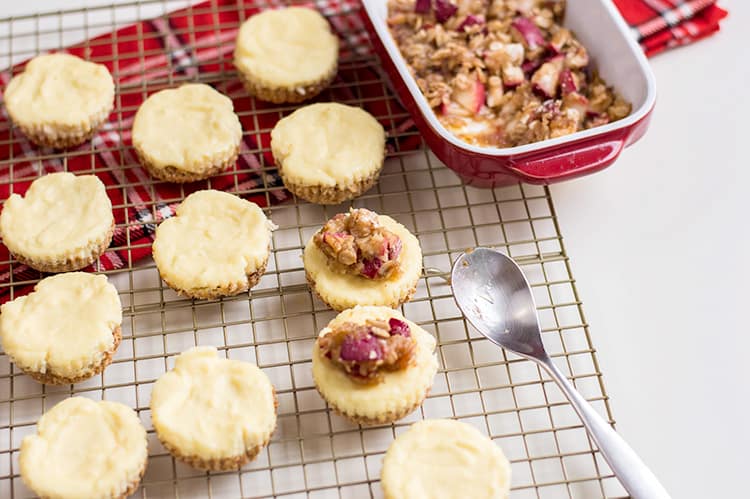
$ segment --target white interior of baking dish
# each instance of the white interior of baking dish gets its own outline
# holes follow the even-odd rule
[[[633,106],[633,112],[626,118],[609,124],[558,138],[510,148],[481,147],[468,144],[457,138],[440,123],[412,77],[389,31],[387,24],[387,0],[363,0],[363,4],[378,34],[395,65],[421,110],[433,129],[437,130],[444,139],[467,150],[484,154],[503,156],[523,153],[582,139],[629,126],[643,118],[654,105],[656,95],[655,80],[647,60],[641,49],[634,39],[629,28],[610,0],[568,0],[564,22],[564,26],[574,31],[591,55],[594,66],[608,83],[616,88]]]

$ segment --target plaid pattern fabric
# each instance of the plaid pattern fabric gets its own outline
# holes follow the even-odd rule
[[[688,44],[711,35],[719,30],[719,22],[726,16],[728,12],[716,5],[717,0],[613,0],[625,19],[632,28],[634,35],[648,56],[652,56],[668,49]]]
[[[173,214],[180,199],[191,192],[207,188],[236,192],[261,206],[285,201],[290,197],[275,171],[263,168],[274,164],[269,150],[271,129],[279,117],[278,106],[250,98],[236,77],[226,78],[223,73],[232,71],[233,43],[241,20],[261,10],[258,0],[213,0],[162,17],[127,26],[84,43],[66,48],[67,52],[105,64],[115,77],[119,90],[117,106],[109,121],[91,141],[69,151],[65,160],[51,150],[41,150],[12,128],[6,112],[0,107],[0,159],[6,160],[0,171],[0,199],[6,199],[13,192],[22,194],[38,175],[65,170],[80,173],[95,173],[105,185],[112,202],[116,225],[112,245],[100,258],[98,271],[123,268],[149,255],[156,225]],[[207,181],[183,185],[155,182],[140,166],[132,150],[130,131],[136,110],[147,95],[170,86],[163,81],[178,78],[188,81],[199,73],[216,75],[215,87],[233,100],[245,132],[238,161],[234,168]],[[341,69],[332,87],[319,100],[358,101],[389,130],[398,132],[413,127],[400,103],[380,85],[379,69],[367,55],[371,50],[360,14],[361,4],[355,0],[319,0],[306,5],[316,8],[327,16],[341,40]],[[23,264],[0,264],[0,283],[31,281],[39,278],[39,273]],[[388,149],[408,150],[419,147],[421,142],[418,136],[389,139]],[[13,75],[21,71],[24,63],[0,73],[0,93]],[[10,287],[0,288],[0,303],[9,300]],[[10,256],[5,246],[0,244],[0,261],[10,261]],[[15,286],[14,296],[29,292],[29,286]],[[265,8],[285,4],[271,0],[263,3]],[[390,122],[392,116],[403,116],[401,123]]]
[[[233,71],[232,61],[233,44],[240,22],[262,9],[287,3],[279,0],[211,0],[162,17],[133,24],[66,49],[70,53],[106,64],[115,77],[119,90],[117,108],[110,120],[91,141],[69,152],[64,159],[50,150],[40,150],[12,128],[7,115],[0,105],[0,199],[5,200],[13,192],[23,194],[33,180],[42,174],[65,170],[80,173],[95,173],[105,184],[114,208],[116,227],[112,244],[100,259],[98,270],[120,269],[150,255],[155,226],[163,219],[172,216],[179,199],[196,190],[210,188],[236,192],[263,207],[289,199],[276,172],[263,168],[274,163],[269,150],[271,129],[279,117],[278,106],[249,98],[237,78],[226,78],[223,74]],[[214,86],[232,99],[245,131],[238,161],[234,168],[207,181],[182,186],[168,183],[155,183],[139,165],[132,151],[130,130],[136,109],[148,94],[170,86],[167,81],[193,79],[199,73],[216,75]],[[320,100],[359,102],[391,132],[388,147],[402,151],[421,147],[419,135],[401,135],[413,125],[402,105],[381,85],[380,69],[368,55],[371,50],[361,17],[361,4],[356,0],[316,0],[308,4],[326,15],[341,40],[341,67],[334,85],[321,96]],[[637,33],[648,54],[653,54],[669,46],[689,42],[709,32],[694,28],[700,21],[700,15],[717,12],[712,0],[675,1],[671,0],[614,0]],[[9,300],[11,288],[6,284],[37,280],[39,273],[18,262],[9,265],[10,256],[5,245],[0,246],[0,285],[0,303]],[[0,96],[12,75],[22,71],[23,63],[0,73]],[[18,296],[28,291],[30,287],[15,285],[13,295]],[[665,30],[669,32],[667,42],[655,41]],[[690,33],[690,37],[677,35],[680,28]],[[691,24],[680,24],[680,20],[689,19]],[[393,116],[404,116],[397,123]]]

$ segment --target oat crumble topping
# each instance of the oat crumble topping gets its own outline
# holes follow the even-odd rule
[[[336,366],[344,371],[354,381],[364,384],[374,384],[382,381],[384,372],[404,369],[412,363],[416,342],[412,336],[408,324],[396,318],[390,318],[388,321],[368,319],[365,324],[346,322],[333,327],[330,332],[318,339],[321,352]]]
[[[328,258],[329,263],[336,270],[376,280],[391,278],[400,268],[398,257],[402,248],[402,241],[398,236],[380,224],[377,213],[360,207],[337,215],[327,222],[314,236],[313,241]]]
[[[563,0],[389,0],[388,24],[391,32],[420,88],[442,124],[465,142],[480,146],[512,147],[557,137],[598,126],[623,118],[631,113],[631,104],[626,101],[591,69],[588,52],[571,31],[561,26],[566,4]]]

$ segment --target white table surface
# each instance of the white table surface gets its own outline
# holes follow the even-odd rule
[[[653,469],[675,498],[739,497],[746,488],[747,450],[750,446],[750,375],[741,362],[750,345],[745,308],[750,280],[750,233],[747,229],[750,212],[750,165],[741,155],[741,146],[749,141],[750,99],[746,98],[750,67],[746,61],[750,3],[743,0],[722,0],[731,13],[720,34],[699,44],[660,55],[651,61],[657,78],[658,101],[650,130],[642,140],[625,151],[617,163],[602,173],[552,188],[553,197],[605,381],[619,430]],[[1,17],[86,4],[67,0],[38,0],[34,2],[3,2]]]
[[[750,1],[732,0],[722,2],[731,12],[718,36],[656,57],[651,61],[657,78],[658,97],[651,128],[640,142],[624,152],[617,164],[600,174],[553,188],[553,198],[596,348],[618,428],[662,480],[674,498],[740,497],[747,493],[746,478],[750,440],[748,423],[750,375],[742,359],[750,347],[747,323],[750,235],[748,230],[750,169],[742,150],[747,138],[750,101],[745,95],[750,77],[750,67],[741,61],[747,48]]]

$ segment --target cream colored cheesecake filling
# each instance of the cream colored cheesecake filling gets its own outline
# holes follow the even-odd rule
[[[0,338],[4,351],[19,367],[41,373],[49,372],[66,377],[74,377],[83,370],[99,362],[105,352],[111,349],[114,343],[113,332],[122,322],[121,303],[116,288],[108,282],[106,276],[79,272],[71,272],[48,277],[39,282],[32,293],[3,304],[0,310]]]
[[[398,236],[402,242],[402,248],[398,258],[401,270],[389,279],[375,280],[356,275],[334,271],[329,266],[327,257],[318,247],[311,238],[305,247],[303,257],[305,270],[315,283],[315,291],[328,303],[341,309],[361,305],[387,305],[397,302],[405,290],[415,286],[422,273],[422,255],[418,240],[402,225],[386,215],[379,215],[378,219],[383,226]]]
[[[70,54],[56,53],[35,57],[28,63],[22,73],[11,79],[4,93],[5,104],[13,121],[29,126],[49,124],[73,127],[87,127],[94,116],[112,110],[115,90],[114,82],[106,66],[86,61]]]
[[[224,161],[235,153],[240,144],[242,133],[240,121],[234,112],[232,100],[205,84],[185,84],[178,88],[159,91],[144,101],[137,111],[132,128],[132,141],[135,148],[155,167],[171,167],[185,171],[199,173],[217,162]]]
[[[334,326],[349,322],[364,324],[370,319],[385,320],[394,317],[408,324],[412,337],[417,341],[416,349],[413,355],[413,363],[405,369],[384,372],[382,382],[373,384],[363,384],[353,380],[346,372],[333,364],[329,359],[322,355],[317,342],[313,345],[312,368],[313,378],[320,392],[328,402],[342,411],[353,415],[376,419],[390,412],[399,412],[416,404],[423,399],[427,391],[432,385],[438,366],[435,354],[436,340],[432,335],[404,317],[398,312],[387,307],[371,306],[360,306],[340,312],[320,333],[319,337],[325,336]]]
[[[504,499],[508,497],[511,473],[509,462],[498,446],[472,426],[453,420],[436,419],[420,421],[411,426],[408,431],[399,435],[386,452],[381,473],[381,481],[386,499],[462,499],[467,498]]]
[[[329,75],[337,63],[338,53],[338,38],[333,34],[327,21],[317,11],[303,7],[292,7],[274,10],[268,10],[253,16],[242,24],[238,34],[234,56],[234,63],[241,72],[248,73],[270,87],[288,87],[303,86],[321,80]]]
[[[175,361],[174,369],[161,376],[154,385],[151,401],[152,421],[160,439],[168,443],[182,454],[206,459],[238,456],[266,442],[275,428],[276,422],[275,401],[273,388],[267,376],[255,365],[245,362],[218,357],[215,347],[196,347],[182,353]]]
[[[104,238],[111,229],[114,221],[111,202],[106,193],[104,184],[94,175],[75,176],[67,171],[45,175],[34,181],[24,195],[13,194],[5,201],[0,218],[0,230],[4,243],[12,253],[23,255],[27,259],[45,260],[78,256],[85,258],[91,254],[91,243]]]
[[[215,288],[248,282],[247,276],[260,268],[268,259],[271,232],[275,227],[257,205],[231,194],[213,190],[203,190],[190,195],[178,206],[175,216],[162,222],[158,227],[153,245],[153,256],[162,277],[171,285],[181,289]]]
[[[97,402],[83,397],[72,397],[59,403],[41,417],[37,425],[37,433],[24,438],[21,445],[19,461],[23,481],[39,496],[58,499],[80,499],[117,498],[123,495],[130,486],[138,482],[147,458],[147,447],[146,432],[134,410],[120,403],[104,401]]]
[[[271,133],[273,157],[282,165],[282,172],[285,180],[296,184],[322,186],[339,186],[345,189],[348,184],[370,177],[382,167],[385,148],[385,131],[374,117],[360,108],[334,103],[319,103],[303,107],[278,122]]]

